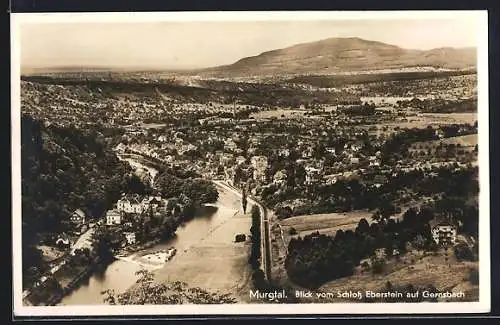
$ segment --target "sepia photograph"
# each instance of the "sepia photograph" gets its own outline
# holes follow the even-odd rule
[[[320,12],[231,12],[11,14],[12,65],[12,207],[14,316],[303,314],[473,313],[490,311],[488,84],[488,36],[486,11],[437,11],[347,12],[326,11]]]

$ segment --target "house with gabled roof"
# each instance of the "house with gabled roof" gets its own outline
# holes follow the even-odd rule
[[[74,224],[77,225],[81,225],[85,223],[86,221],[86,216],[83,210],[80,209],[76,209],[70,217],[70,221]]]
[[[139,214],[146,210],[147,207],[139,195],[135,194],[131,194],[133,195],[125,195],[121,198],[118,201],[116,205],[118,211],[124,212],[127,213],[139,213]]]
[[[153,210],[154,211],[165,204],[165,202],[162,198],[161,196],[151,196],[144,198],[141,203],[143,207],[143,212],[147,210],[148,208],[152,208]]]
[[[457,235],[457,225],[453,222],[449,220],[445,220],[433,219],[429,223],[433,240],[439,245],[446,246],[451,246],[456,243]]]
[[[119,211],[115,209],[111,209],[113,210],[108,210],[106,214],[106,225],[110,226],[111,225],[117,225],[121,224],[122,218],[122,213]]]

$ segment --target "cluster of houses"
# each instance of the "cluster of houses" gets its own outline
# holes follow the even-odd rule
[[[128,195],[123,195],[118,201],[115,208],[107,211],[105,219],[108,226],[113,225],[118,225],[122,223],[122,218],[124,214],[134,214],[139,215],[147,211],[152,211],[153,213],[157,213],[160,206],[164,207],[168,201],[161,198],[162,197],[154,196],[144,197],[144,198],[137,194],[130,194]]]
[[[105,226],[116,226],[123,225],[125,230],[123,234],[127,244],[131,245],[136,243],[136,235],[133,229],[131,219],[126,217],[135,216],[140,216],[146,213],[150,213],[153,215],[157,215],[166,212],[169,201],[158,196],[151,196],[143,197],[137,194],[128,194],[122,196],[117,202],[114,208],[106,212],[105,219]]]

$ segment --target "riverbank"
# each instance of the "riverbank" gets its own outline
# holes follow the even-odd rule
[[[212,235],[228,219],[234,216],[236,209],[231,209],[238,204],[229,204],[225,202],[226,197],[222,195],[222,199],[214,204],[210,204],[204,208],[199,210],[197,216],[182,223],[170,238],[146,243],[139,246],[132,246],[117,252],[116,259],[101,272],[95,273],[90,276],[90,280],[64,297],[60,305],[90,305],[103,304],[103,296],[101,292],[109,289],[114,290],[116,294],[122,293],[134,286],[138,278],[136,272],[144,269],[157,273],[169,265],[176,265],[186,252],[191,251],[191,247],[200,242],[206,237]],[[166,250],[174,246],[177,250],[177,254],[169,261],[165,263],[154,263],[164,258],[154,258],[154,253]],[[212,259],[206,260],[203,256],[198,259],[204,263],[212,263]],[[243,254],[242,267],[247,265],[247,257]],[[232,231],[227,235],[234,242],[234,235]],[[235,284],[245,283],[245,277],[242,281],[235,281]],[[205,271],[194,269],[190,271],[203,272]],[[187,283],[192,284],[188,279]],[[151,255],[151,259],[146,258]]]
[[[248,238],[251,221],[250,215],[241,213],[241,198],[225,187],[217,186],[219,197],[218,201],[212,204],[206,204],[194,213],[192,218],[187,218],[180,223],[170,238],[166,239],[150,241],[144,244],[130,246],[117,252],[115,261],[98,274],[92,274],[86,285],[81,286],[64,297],[60,305],[80,305],[103,304],[101,291],[112,290],[117,294],[122,293],[134,286],[137,280],[136,272],[142,269],[148,269],[154,272],[157,281],[183,281],[192,286],[214,291],[233,293],[238,296],[238,300],[243,301],[248,298],[248,294],[251,283],[251,272],[248,260],[250,241],[235,243],[235,234],[246,234]],[[161,257],[155,256],[155,251],[165,250],[173,246],[178,250],[172,261],[163,262]]]
[[[102,274],[96,275],[92,268],[86,269],[85,279],[95,278],[96,284],[101,282],[102,279],[97,279],[106,273],[108,266],[113,268],[113,265],[120,265],[125,269],[130,270],[127,274],[127,278],[131,279],[129,285],[121,290],[127,288],[135,282],[135,272],[144,269],[152,271],[157,270],[162,268],[166,262],[166,253],[158,252],[163,249],[162,245],[171,241],[175,241],[177,229],[182,228],[199,214],[205,214],[208,210],[212,212],[217,209],[212,205],[205,207],[197,207],[194,216],[188,216],[181,220],[174,231],[167,236],[146,241],[147,242],[128,245],[115,251],[113,255],[114,259],[109,263],[101,268]],[[83,282],[79,279],[69,288],[63,291],[58,298],[50,301],[54,304],[58,304],[66,297],[73,294],[73,291],[90,290],[95,294],[99,294],[99,299],[101,298],[100,291],[98,292],[88,288],[79,288],[79,284]],[[62,287],[66,287],[65,283],[73,282],[73,277],[69,279],[65,278],[60,280]],[[181,214],[184,214],[186,207],[183,207]],[[74,271],[78,273],[77,277],[80,277],[79,269]],[[109,289],[106,287],[102,287],[103,290]],[[118,264],[114,262],[126,263],[124,264]],[[126,264],[131,264],[130,268]]]
[[[51,276],[41,285],[30,290],[30,294],[23,298],[23,303],[26,305],[43,306],[53,306],[58,304],[69,294],[87,280],[97,271],[105,268],[114,261],[114,259],[104,260],[96,258],[92,262],[85,266],[77,269],[71,269],[77,273],[68,277],[68,270],[63,267]]]
[[[161,239],[155,239],[147,242],[143,244],[125,248],[121,250],[111,258],[106,260],[95,259],[87,265],[83,266],[76,266],[70,267],[66,264],[60,268],[39,286],[31,289],[27,295],[23,299],[23,305],[46,306],[50,306],[57,305],[67,296],[71,294],[96,274],[104,272],[108,266],[119,260],[125,261],[129,263],[133,263],[138,265],[142,268],[151,269],[151,263],[138,259],[141,255],[146,254],[148,249],[160,243]],[[157,265],[156,268],[163,266]]]
[[[174,246],[180,251],[171,262],[165,264],[161,269],[155,271],[155,281],[159,283],[166,283],[174,281],[179,281],[187,283],[192,287],[198,287],[211,292],[223,292],[230,293],[239,303],[245,303],[249,301],[249,291],[252,285],[251,274],[251,268],[248,261],[251,244],[249,239],[251,223],[250,213],[243,213],[241,206],[241,198],[225,186],[217,186],[219,193],[218,208],[209,219],[199,218],[184,228],[179,233],[179,239]],[[247,241],[242,242],[236,242],[234,237],[238,234],[246,234]],[[203,232],[198,230],[203,227]]]

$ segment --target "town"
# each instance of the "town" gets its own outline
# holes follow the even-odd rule
[[[353,267],[373,268],[374,272],[390,274],[390,268],[398,269],[392,256],[402,259],[430,247],[425,232],[416,231],[410,220],[412,213],[429,222],[429,236],[435,246],[457,248],[472,262],[477,254],[477,106],[476,75],[472,70],[410,75],[400,80],[397,75],[381,76],[374,81],[372,76],[344,82],[327,78],[297,78],[268,82],[236,82],[190,78],[197,86],[164,80],[114,75],[93,76],[90,72],[85,78],[60,75],[22,77],[22,113],[40,121],[47,128],[70,128],[78,130],[90,130],[104,139],[107,147],[122,160],[142,161],[133,173],[144,190],[121,192],[114,203],[97,218],[79,208],[67,217],[72,230],[51,237],[43,247],[47,250],[70,250],[72,254],[92,249],[91,230],[105,228],[116,254],[127,250],[132,252],[161,237],[155,223],[168,224],[169,234],[175,233],[180,216],[189,204],[174,190],[165,189],[166,180],[146,166],[153,166],[205,179],[222,181],[238,191],[246,191],[269,211],[269,236],[270,277],[281,285],[293,287],[299,286],[318,289],[346,276],[360,276]],[[370,231],[375,223],[395,236],[392,243],[385,241],[372,246],[386,251],[355,252],[344,271],[326,272],[330,266],[311,256],[320,243],[345,236],[366,224]],[[268,92],[280,90],[284,96],[262,99]],[[410,233],[404,239],[399,235],[398,226]]]

